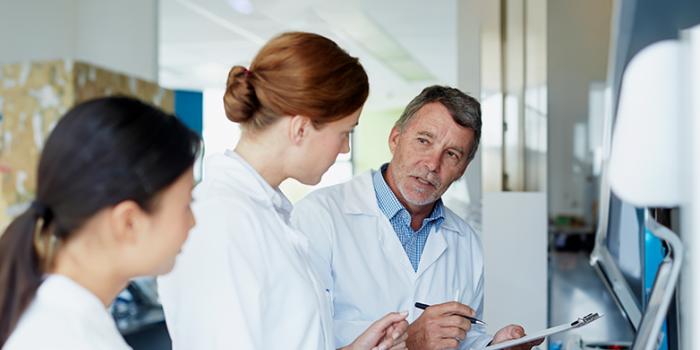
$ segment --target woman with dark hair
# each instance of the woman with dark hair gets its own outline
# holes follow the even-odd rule
[[[190,207],[193,178],[192,170],[200,139],[174,116],[131,98],[112,97],[93,100],[74,107],[59,121],[47,140],[39,161],[36,198],[28,209],[11,223],[0,239],[0,345],[4,350],[23,349],[128,349],[106,308],[132,277],[165,273],[170,270],[194,220]]]
[[[332,281],[323,280],[313,267],[314,256],[304,235],[291,227],[289,221],[292,206],[278,187],[283,180],[291,178],[308,185],[317,184],[339,154],[348,152],[350,133],[356,125],[369,91],[368,78],[360,62],[324,36],[308,33],[285,33],[269,41],[257,54],[249,68],[234,66],[229,73],[224,101],[227,118],[241,125],[241,138],[234,150],[208,158],[205,164],[203,183],[195,190],[196,203],[193,208],[197,222],[172,273],[159,279],[159,291],[174,349],[333,349],[340,346],[349,349],[405,349],[406,313],[393,312],[376,322],[350,344],[334,344],[332,312]]]

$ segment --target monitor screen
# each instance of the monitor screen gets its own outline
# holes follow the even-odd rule
[[[644,233],[642,224],[643,222],[643,211],[621,200],[611,192],[606,246],[631,290],[638,308],[643,310],[644,280],[643,282],[644,264]]]

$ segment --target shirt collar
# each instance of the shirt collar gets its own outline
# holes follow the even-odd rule
[[[385,163],[380,169],[373,174],[373,184],[378,205],[380,209],[389,220],[390,220],[400,212],[403,210],[407,211],[400,202],[386,182],[383,175],[388,167],[388,163]],[[442,200],[438,198],[429,216],[425,219],[429,222],[439,219],[438,224],[444,220],[444,210]]]

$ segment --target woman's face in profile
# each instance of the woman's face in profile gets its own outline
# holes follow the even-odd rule
[[[314,185],[319,183],[323,174],[333,165],[338,155],[342,153],[348,153],[350,150],[350,139],[352,131],[358,123],[362,108],[360,108],[351,114],[341,119],[320,125],[318,129],[313,127],[310,128],[307,142],[304,143],[304,158],[300,168],[301,174],[294,177],[299,181],[307,185]]]
[[[145,274],[152,275],[158,275],[168,273],[174,267],[175,259],[195,222],[190,205],[192,201],[192,190],[194,182],[192,168],[190,168],[173,183],[159,194],[156,207],[149,215],[147,228],[142,232],[141,242],[143,253],[142,263]]]

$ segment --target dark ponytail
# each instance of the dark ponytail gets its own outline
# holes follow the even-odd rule
[[[2,347],[23,311],[32,299],[35,292],[42,280],[39,258],[33,246],[33,235],[37,221],[35,212],[31,208],[18,217],[9,225],[4,234],[0,239],[0,347]]]
[[[50,272],[54,253],[61,243],[99,211],[127,200],[133,200],[145,210],[150,211],[157,195],[193,166],[199,147],[199,137],[173,116],[135,99],[124,97],[110,97],[89,101],[76,106],[60,120],[47,139],[38,167],[36,199],[25,212],[13,220],[0,238],[0,349],[4,345],[25,310],[32,300],[46,273]]]

